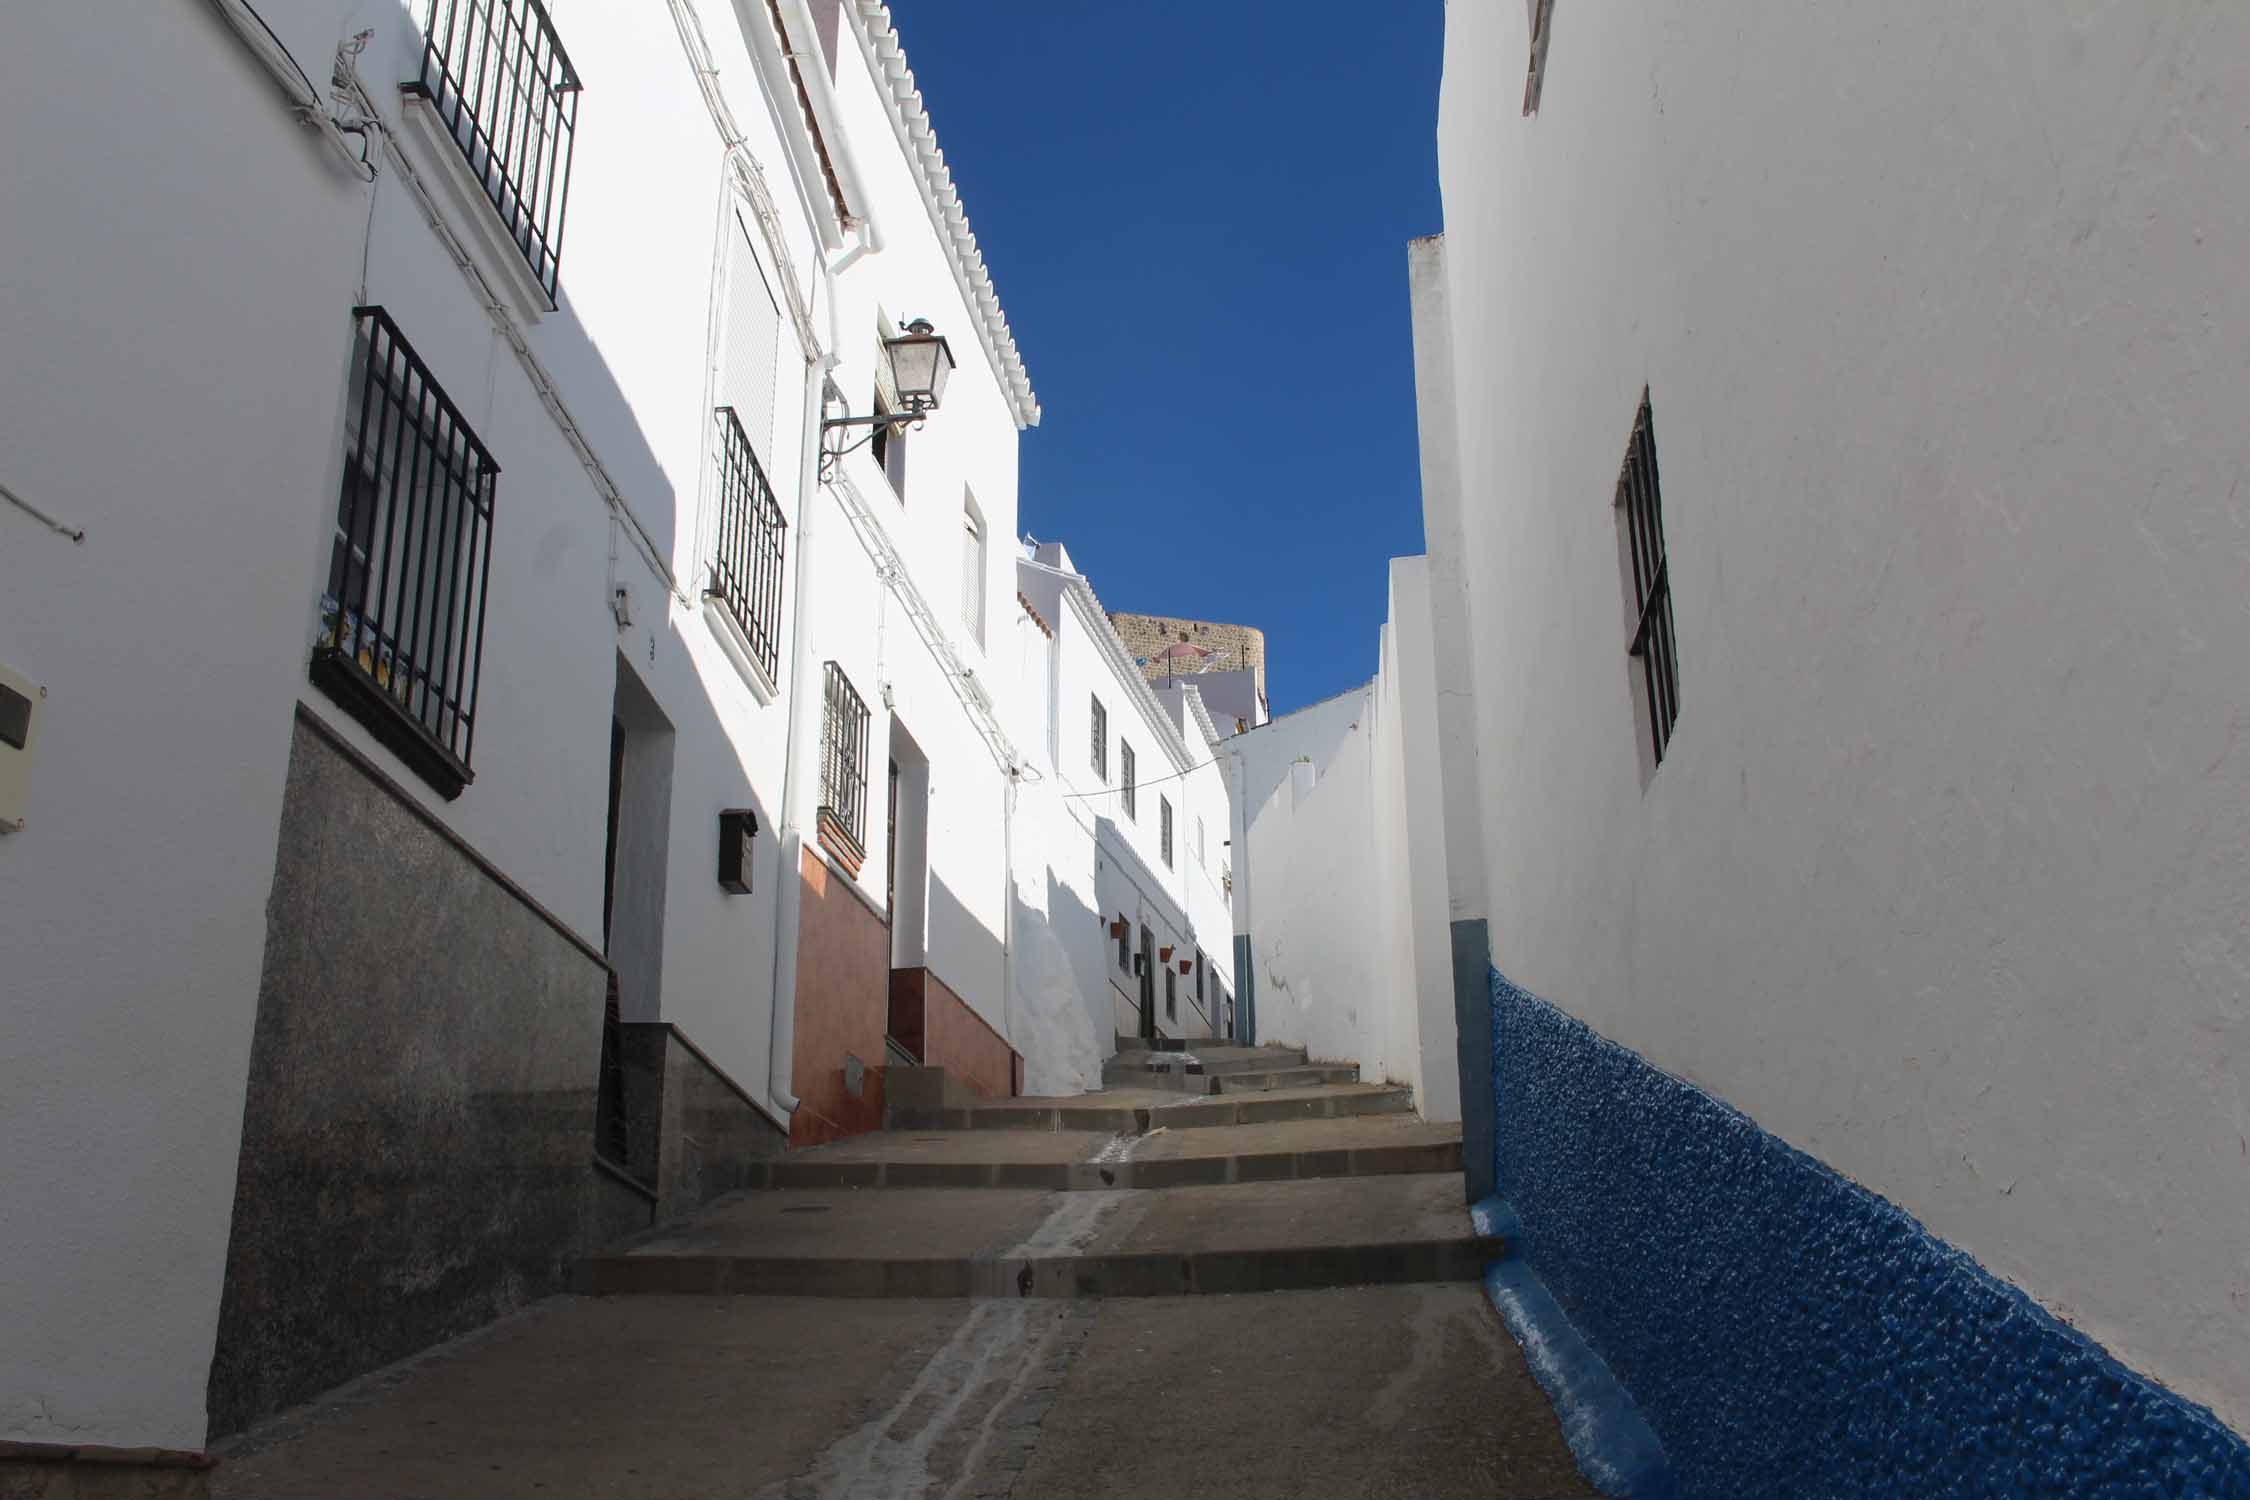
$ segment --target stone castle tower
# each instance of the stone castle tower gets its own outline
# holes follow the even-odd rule
[[[1267,703],[1264,636],[1262,630],[1249,626],[1125,612],[1111,612],[1110,621],[1149,683],[1160,684],[1171,678],[1248,669],[1260,707]]]

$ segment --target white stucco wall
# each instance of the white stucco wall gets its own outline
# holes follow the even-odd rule
[[[2197,3],[1753,6],[1587,0],[1558,7],[1539,116],[1518,115],[1526,39],[1521,5],[1451,6],[1440,131],[1447,273],[1461,468],[1494,959],[1507,974],[1903,1207],[2147,1372],[2250,1426],[2249,918],[2250,754],[2241,731],[2250,689],[2250,484],[2240,395],[2250,370],[2249,194],[2250,12]],[[1652,387],[1684,706],[1668,759],[1642,785],[1612,492],[1643,383]]]
[[[296,685],[302,678],[318,512],[287,479],[328,496],[357,263],[360,193],[329,173],[314,143],[280,127],[265,79],[200,7],[15,7],[0,22],[0,133],[44,146],[0,155],[0,430],[0,484],[88,533],[77,547],[0,502],[0,660],[48,687],[23,832],[0,837],[0,949],[8,954],[0,1092],[0,1198],[11,1204],[0,1264],[0,1436],[31,1441],[200,1445],[272,863]],[[200,107],[158,131],[131,123],[128,100],[195,98]],[[213,160],[239,176],[240,193],[205,193]],[[321,338],[301,318],[264,315],[265,304],[315,309]]]
[[[23,8],[0,19],[0,131],[33,147],[0,160],[0,338],[0,483],[88,532],[78,547],[0,505],[0,661],[48,687],[25,831],[0,838],[0,946],[9,951],[11,1043],[0,1070],[0,1196],[43,1209],[14,1223],[0,1266],[0,1439],[200,1447],[292,717],[316,713],[573,931],[599,946],[612,689],[626,671],[638,727],[669,729],[669,803],[661,825],[621,830],[622,912],[651,924],[650,943],[621,959],[629,1018],[670,1020],[769,1111],[772,1007],[790,698],[812,697],[797,742],[799,825],[817,802],[818,662],[840,658],[874,708],[870,820],[879,831],[885,684],[932,765],[929,961],[992,1024],[1006,1030],[1004,775],[809,462],[818,370],[786,304],[770,320],[770,379],[742,381],[725,273],[750,268],[786,303],[781,265],[731,172],[669,8],[558,6],[555,19],[583,79],[558,306],[522,334],[662,564],[647,561],[390,162],[372,191],[290,117],[272,83],[207,5]],[[500,465],[472,785],[447,803],[307,682],[306,662],[335,522],[355,302],[383,304]],[[972,489],[992,537],[1014,532],[1016,423],[863,55],[848,29],[838,150],[852,149],[888,242],[844,278],[836,313],[847,390],[870,381],[880,309],[937,320],[961,361],[941,415],[918,434],[898,544],[917,587],[962,634],[961,501]],[[745,422],[806,569],[786,584],[779,696],[763,702],[721,649],[698,605],[710,548],[712,406],[771,386]],[[824,337],[830,312],[818,263],[826,187],[799,179],[780,129],[803,129],[793,92],[775,108],[744,26],[765,12],[703,3],[699,23],[722,94],[771,190],[786,260]],[[323,82],[338,42],[371,26],[359,72],[388,119],[420,55],[413,8],[382,0],[339,12],[264,6],[283,42]],[[752,896],[726,896],[713,878],[719,810],[759,808]],[[988,567],[986,621],[1007,622],[1008,567]],[[793,613],[803,595],[811,673],[798,681]],[[148,99],[197,100],[149,132]],[[860,885],[881,901],[879,845]]]
[[[1248,821],[1247,891],[1238,868],[1236,921],[1251,937],[1259,1041],[1302,1044],[1317,1058],[1357,1062],[1364,1077],[1408,1084],[1426,1119],[1460,1118],[1448,920],[1447,840],[1427,562],[1414,556],[1389,562],[1389,618],[1378,634],[1378,674],[1363,688],[1279,719],[1226,742]]]
[[[1078,1087],[1097,1085],[1099,1061],[1138,1026],[1138,980],[1120,964],[1108,922],[1123,917],[1136,950],[1143,924],[1157,949],[1173,948],[1176,1015],[1165,1013],[1163,979],[1156,979],[1156,1026],[1161,1035],[1194,1037],[1225,1033],[1221,997],[1235,994],[1231,913],[1222,881],[1232,816],[1225,768],[1199,728],[1183,739],[1173,714],[1139,678],[1092,590],[1059,545],[1013,563],[1017,587],[1053,633],[1052,645],[1023,617],[1042,645],[1025,657],[1019,694],[1024,726],[1018,743],[1037,746],[1042,779],[1024,788],[1018,807],[1017,883],[1027,905],[1046,914],[1068,960],[1076,1001],[1099,1040],[1093,1070]],[[1107,712],[1108,777],[1097,775],[1092,758],[1092,702],[1098,697]],[[1136,812],[1128,816],[1123,804],[1121,741],[1135,747],[1137,781]],[[1074,1065],[1027,1054],[1027,1074],[1068,1081]],[[1163,859],[1160,818],[1164,798],[1174,809],[1174,857]],[[1040,720],[1048,700],[1036,685],[1037,673],[1051,670],[1055,684],[1053,729]],[[1197,1004],[1194,973],[1179,975],[1176,964],[1202,953],[1206,994]],[[1048,872],[1042,878],[1034,849],[1044,849]],[[1195,835],[1199,818],[1204,830],[1200,856]],[[1031,980],[1019,969],[1018,991]]]

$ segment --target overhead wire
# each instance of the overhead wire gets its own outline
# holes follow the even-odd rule
[[[1130,789],[1135,792],[1142,788],[1181,779],[1194,772],[1218,764],[1221,756],[1162,777],[1135,780]],[[1121,785],[1088,791],[1060,794],[1064,800],[1071,800],[1123,793],[1129,789]]]

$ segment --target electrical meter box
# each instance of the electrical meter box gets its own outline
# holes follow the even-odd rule
[[[0,665],[0,834],[14,833],[23,827],[30,766],[36,742],[44,690],[4,665]]]

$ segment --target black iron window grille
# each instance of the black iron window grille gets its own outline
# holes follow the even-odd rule
[[[1174,865],[1173,806],[1168,799],[1160,796],[1160,847],[1162,860],[1167,869]]]
[[[556,292],[580,81],[540,0],[430,0],[420,78],[405,87],[429,99],[550,300]]]
[[[1136,759],[1132,746],[1121,738],[1119,742],[1121,801],[1123,810],[1128,819],[1137,821]]]
[[[1618,483],[1616,503],[1628,534],[1637,619],[1629,654],[1641,663],[1655,762],[1661,763],[1679,713],[1676,650],[1651,403],[1645,388]]]
[[[342,488],[311,671],[313,680],[450,800],[474,777],[471,768],[489,574],[497,465],[381,307],[358,307]]]
[[[719,442],[719,514],[709,593],[727,609],[770,681],[777,677],[787,523],[733,407],[719,407],[715,411]]]
[[[1164,971],[1165,1007],[1167,1020],[1177,1020],[1177,985],[1175,972],[1171,964],[1167,963]]]
[[[845,837],[856,854],[864,851],[866,786],[870,711],[836,662],[831,660],[825,666],[820,815],[824,826]]]
[[[1106,710],[1098,697],[1093,697],[1091,710],[1092,748],[1091,764],[1095,773],[1105,785],[1109,780],[1107,728]]]

